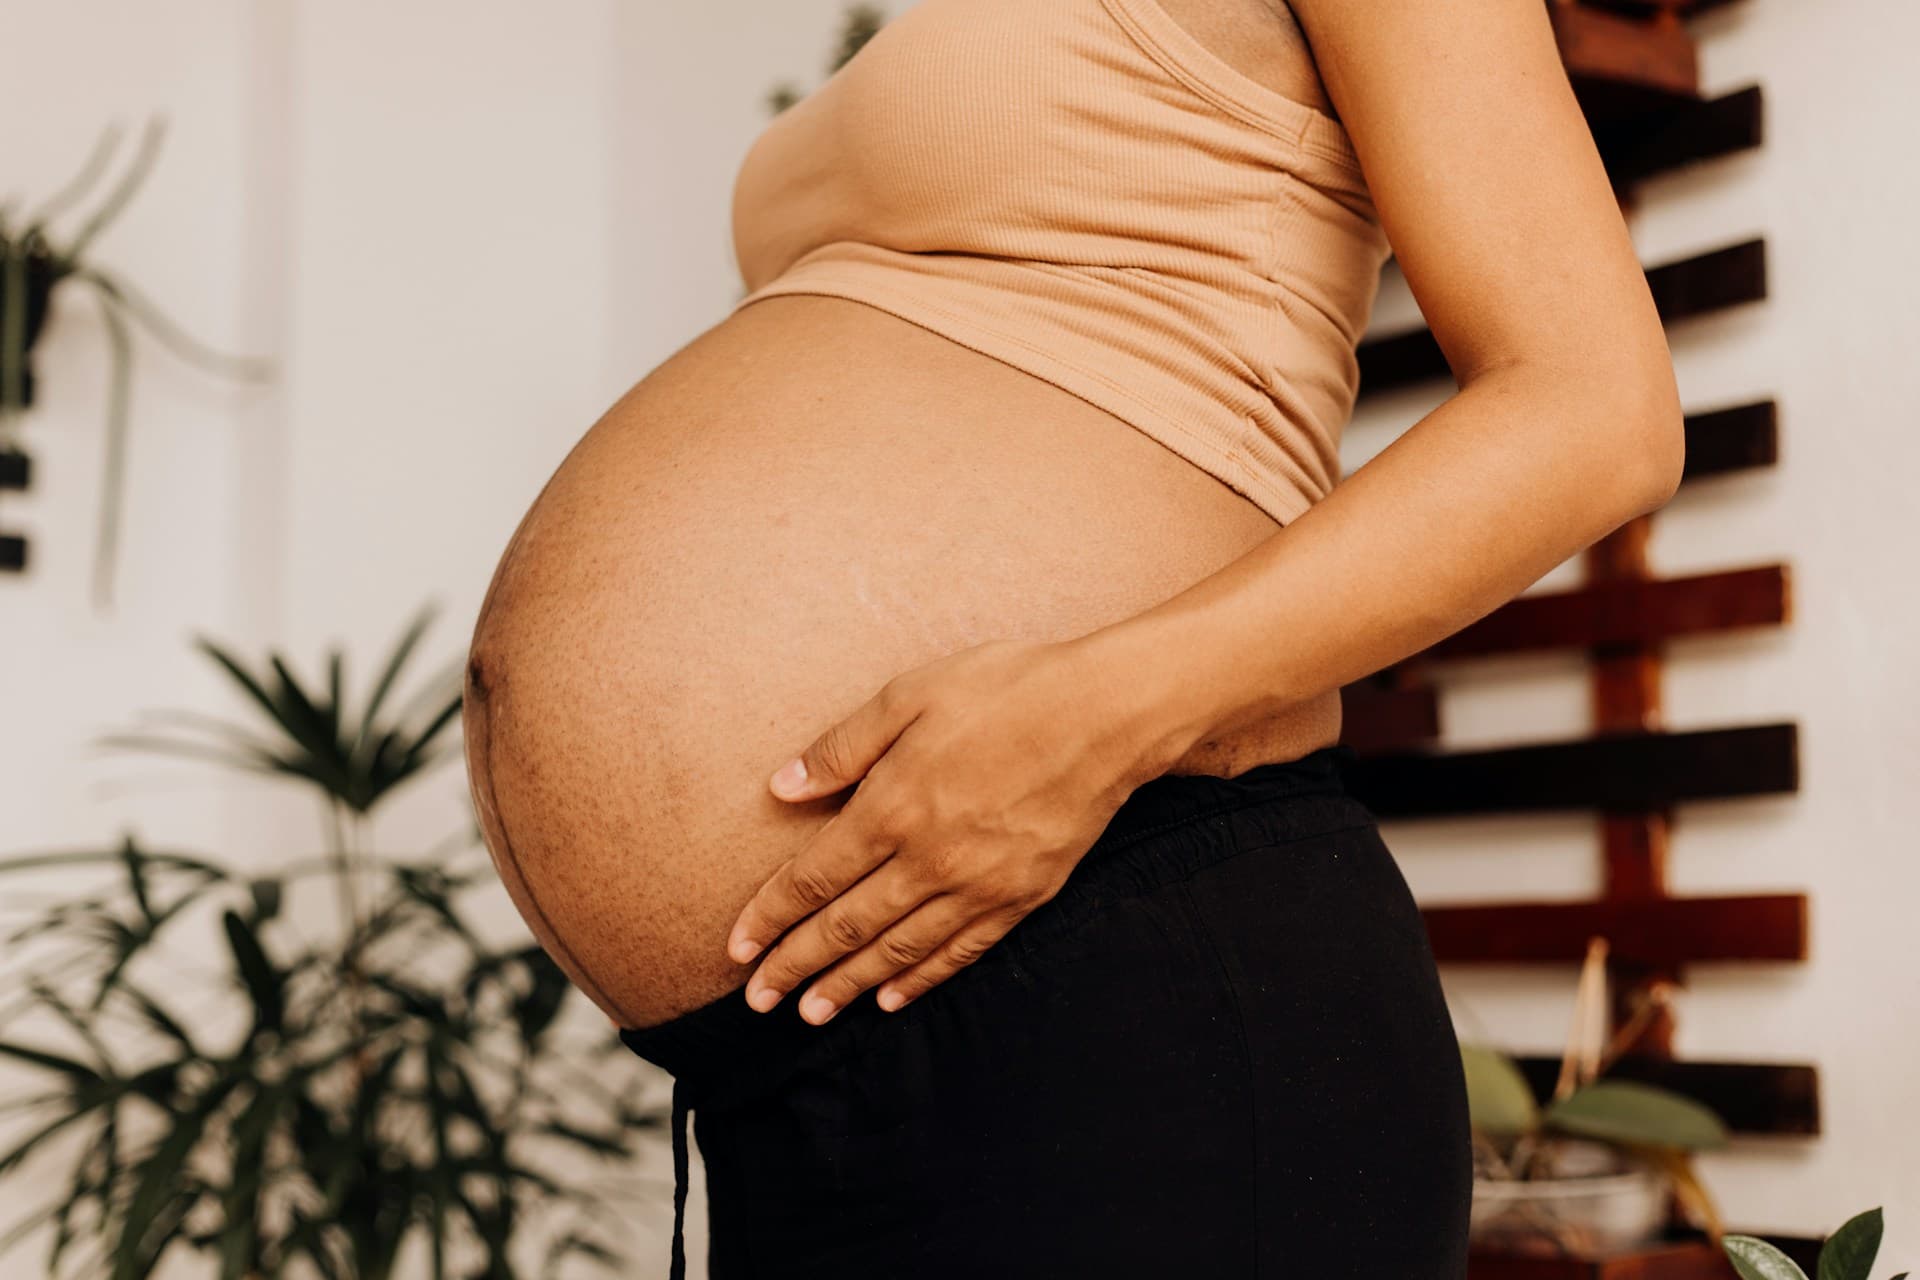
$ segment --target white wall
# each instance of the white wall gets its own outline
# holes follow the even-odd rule
[[[40,474],[32,496],[0,498],[0,525],[31,525],[37,572],[0,588],[0,851],[108,839],[130,823],[157,841],[230,849],[305,825],[306,813],[190,773],[97,758],[87,743],[139,706],[223,704],[182,641],[196,628],[310,657],[337,640],[370,657],[424,597],[444,603],[436,653],[455,654],[511,525],[579,431],[623,388],[723,314],[737,290],[726,232],[730,180],[775,78],[816,84],[837,23],[837,4],[728,0],[682,5],[196,0],[153,5],[0,0],[11,65],[0,81],[0,191],[45,192],[62,179],[104,121],[165,109],[173,134],[152,185],[98,251],[211,341],[278,356],[283,376],[265,391],[224,387],[143,347],[118,611],[98,617],[86,606],[105,364],[101,330],[85,305],[63,304],[40,363],[44,407],[28,427]],[[1903,63],[1920,21],[1895,0],[1852,0],[1847,8],[1749,0],[1699,22],[1710,89],[1765,83],[1769,139],[1763,151],[1649,185],[1634,231],[1649,262],[1760,233],[1770,241],[1771,300],[1674,333],[1683,393],[1695,407],[1772,393],[1782,403],[1782,467],[1689,488],[1658,519],[1657,565],[1672,572],[1783,559],[1794,565],[1797,615],[1786,631],[1676,645],[1667,686],[1677,728],[1791,717],[1803,725],[1804,792],[1794,798],[1688,806],[1677,824],[1673,878],[1682,890],[1804,888],[1813,894],[1813,963],[1799,968],[1697,970],[1681,1012],[1680,1051],[1695,1056],[1813,1060],[1822,1066],[1828,1134],[1815,1143],[1750,1144],[1707,1165],[1733,1220],[1812,1232],[1871,1202],[1895,1212],[1889,1253],[1920,1260],[1920,1162],[1912,1138],[1920,1031],[1910,905],[1920,896],[1920,844],[1894,806],[1920,762],[1915,670],[1920,610],[1902,590],[1915,442],[1905,422],[1920,376],[1901,346],[1914,331],[1910,84]],[[1598,878],[1590,823],[1535,818],[1394,825],[1388,834],[1417,890],[1430,899],[1586,893]],[[1586,697],[1575,662],[1509,659],[1449,673],[1448,738],[1461,744],[1580,732]],[[1537,1049],[1559,1041],[1570,974],[1448,974],[1464,1027]],[[421,792],[394,828],[405,838],[444,831],[465,801],[451,775]],[[1424,407],[1402,400],[1367,408],[1349,442],[1356,465]],[[1384,331],[1412,314],[1390,280],[1378,319]],[[660,1199],[641,1223],[665,1225]]]

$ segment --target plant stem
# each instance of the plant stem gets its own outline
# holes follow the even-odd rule
[[[335,797],[328,797],[324,802],[329,830],[332,867],[343,939],[341,958],[348,998],[348,1030],[354,1046],[351,1058],[356,1084],[364,1081],[368,1063],[365,1048],[364,1016],[365,982],[359,951],[364,920],[358,882],[363,856],[363,819]]]

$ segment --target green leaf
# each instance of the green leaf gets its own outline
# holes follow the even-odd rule
[[[242,1066],[215,1080],[191,1108],[175,1117],[173,1127],[137,1168],[138,1180],[122,1220],[114,1248],[115,1260],[114,1280],[139,1280],[144,1262],[154,1256],[155,1241],[149,1237],[165,1234],[154,1229],[164,1224],[177,1195],[179,1184],[189,1157],[201,1138],[210,1119],[232,1091],[244,1081]]]
[[[1828,1238],[1819,1255],[1816,1280],[1867,1280],[1882,1242],[1884,1228],[1882,1210],[1877,1207],[1861,1213],[1846,1222]]]
[[[280,711],[273,698],[259,681],[228,651],[209,638],[200,637],[195,640],[195,647],[219,665],[244,692],[260,707],[264,710],[273,722],[284,730],[285,726],[281,724]]]
[[[1755,1237],[1744,1235],[1726,1235],[1722,1237],[1722,1248],[1742,1280],[1808,1280],[1803,1271],[1789,1258],[1773,1246]]]
[[[46,1124],[19,1141],[16,1146],[0,1157],[0,1175],[7,1173],[16,1165],[25,1160],[41,1143],[67,1127],[85,1118],[91,1108],[83,1109],[74,1108],[56,1116]]]
[[[549,1136],[564,1139],[594,1153],[606,1156],[623,1157],[631,1154],[628,1144],[621,1140],[622,1131],[616,1128],[605,1132],[592,1132],[556,1119],[549,1119],[537,1126],[536,1131]]]
[[[290,1096],[290,1087],[285,1081],[260,1088],[231,1124],[227,1142],[232,1149],[230,1182],[221,1195],[220,1280],[243,1280],[258,1269],[263,1242],[260,1197],[267,1175],[265,1149],[268,1138]]]
[[[1539,1111],[1533,1091],[1515,1063],[1505,1055],[1482,1046],[1462,1044],[1460,1050],[1466,1081],[1472,1127],[1490,1135],[1513,1135],[1531,1131],[1539,1125]]]
[[[374,736],[376,719],[399,674],[433,619],[436,609],[430,604],[421,610],[406,628],[390,655],[370,695],[362,715],[354,745],[354,753],[357,758]]]
[[[284,896],[283,882],[276,878],[259,878],[249,882],[249,892],[253,903],[255,922],[272,919],[278,916]]]
[[[1544,1119],[1546,1125],[1566,1133],[1607,1141],[1629,1142],[1691,1150],[1722,1145],[1726,1139],[1726,1127],[1712,1111],[1694,1101],[1667,1090],[1636,1082],[1604,1079],[1588,1085],[1548,1107]]]
[[[7,1056],[26,1063],[65,1074],[80,1082],[97,1085],[103,1082],[103,1077],[99,1072],[83,1063],[47,1050],[9,1042],[0,1042],[0,1056]]]
[[[523,1038],[529,1045],[536,1045],[554,1021],[572,990],[569,980],[544,952],[536,950],[527,957],[527,965],[533,984],[524,998],[517,1003],[516,1012]]]
[[[130,892],[150,928],[158,923],[150,898],[144,855],[129,837],[122,846],[121,855],[125,867]]]
[[[254,1004],[255,1032],[279,1029],[284,1012],[284,999],[280,974],[272,966],[251,927],[232,909],[223,912],[223,925],[240,975]]]

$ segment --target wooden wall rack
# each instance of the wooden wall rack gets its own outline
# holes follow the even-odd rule
[[[13,449],[0,449],[0,491],[27,489],[31,480],[31,463],[27,454]],[[27,540],[22,536],[0,533],[0,572],[25,570],[27,556]]]
[[[1592,812],[1600,826],[1605,876],[1599,897],[1573,902],[1512,901],[1431,906],[1423,912],[1441,964],[1577,965],[1594,935],[1608,938],[1616,1029],[1657,984],[1680,984],[1687,966],[1704,962],[1793,963],[1808,956],[1808,899],[1799,892],[1675,896],[1666,888],[1667,841],[1677,807],[1697,801],[1795,793],[1799,786],[1798,732],[1792,723],[1738,724],[1679,732],[1664,726],[1660,675],[1665,646],[1688,636],[1782,626],[1791,619],[1792,575],[1784,564],[1747,565],[1671,578],[1655,576],[1646,554],[1653,516],[1629,521],[1584,553],[1585,581],[1573,589],[1520,597],[1423,653],[1345,689],[1346,740],[1358,754],[1349,780],[1355,793],[1382,818],[1552,810]],[[1645,179],[1756,148],[1762,141],[1762,91],[1756,84],[1711,99],[1699,93],[1695,44],[1685,20],[1723,0],[1547,0],[1560,53],[1623,207]],[[1591,682],[1592,731],[1583,738],[1468,751],[1443,751],[1434,667],[1455,660],[1550,650],[1585,651]],[[1619,1076],[1659,1082],[1714,1106],[1736,1134],[1814,1136],[1820,1125],[1817,1071],[1804,1063],[1681,1062],[1673,1057],[1670,1006],[1663,1005],[1615,1069]],[[1734,1274],[1718,1250],[1677,1228],[1660,1245],[1609,1258],[1533,1258],[1475,1252],[1470,1273],[1474,1280],[1726,1280]],[[1766,244],[1757,238],[1710,248],[1645,269],[1658,312],[1667,326],[1764,300],[1767,293]],[[1688,411],[1684,485],[1778,463],[1776,405],[1764,398]],[[1362,397],[1448,377],[1451,373],[1430,330],[1419,328],[1365,340],[1358,347]],[[1557,1058],[1523,1059],[1522,1070],[1544,1098],[1554,1086]],[[1756,1231],[1805,1258],[1819,1243]]]

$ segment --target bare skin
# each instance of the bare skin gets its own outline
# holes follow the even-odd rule
[[[1069,638],[1147,608],[1227,563],[1279,527],[1253,504],[1128,425],[1047,383],[859,302],[803,295],[762,299],[688,344],[636,386],[577,445],[516,534],[484,607],[471,653],[468,706],[469,761],[490,845],[530,924],[610,1017],[629,1027],[656,1023],[739,985],[745,972],[723,953],[727,927],[760,880],[797,851],[838,805],[784,806],[765,793],[765,775],[897,672],[990,638]],[[1232,775],[1264,760],[1294,758],[1339,736],[1337,694],[1196,746],[1177,771]]]
[[[985,646],[901,675],[800,753],[807,778],[785,786],[786,765],[768,780],[773,793],[800,805],[857,783],[843,813],[762,886],[730,931],[731,954],[757,965],[745,995],[756,1010],[798,991],[801,1017],[821,1022],[870,989],[882,1009],[898,1008],[973,963],[1061,884],[1114,795],[1204,740],[1265,719],[1423,649],[1485,614],[1614,527],[1669,500],[1685,457],[1682,413],[1664,329],[1538,0],[1497,0],[1465,8],[1448,0],[1292,0],[1289,7],[1358,156],[1399,265],[1461,389],[1279,533],[1167,602],[1067,644],[1014,649]],[[1019,691],[996,699],[992,681]]]
[[[1238,773],[1336,740],[1339,686],[1431,644],[1515,594],[1583,545],[1670,495],[1679,473],[1680,417],[1664,335],[1536,0],[1500,0],[1466,26],[1441,0],[1296,2],[1297,27],[1277,22],[1267,0],[1173,0],[1164,7],[1237,69],[1307,101],[1285,41],[1307,35],[1366,168],[1383,224],[1463,389],[1284,531],[1245,500],[1131,428],[1057,388],[856,302],[776,296],[744,309],[657,368],[587,435],[528,516],[501,566],[474,639],[467,721],[470,769],[490,847],[523,914],[570,974],[617,1023],[650,1026],[737,987],[755,963],[749,994],[783,993],[818,971],[827,1016],[876,983],[910,999],[961,969],[1056,888],[1128,788],[1160,772]],[[775,796],[768,772],[799,751],[813,770],[805,787]],[[1245,29],[1266,43],[1221,45]]]

